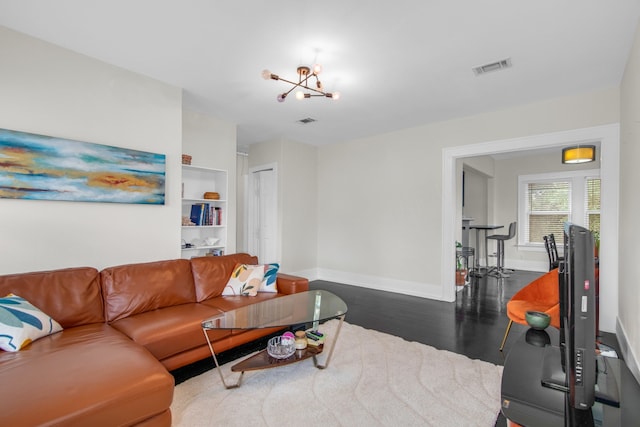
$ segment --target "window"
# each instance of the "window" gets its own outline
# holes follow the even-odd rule
[[[586,179],[585,203],[586,207],[585,218],[585,223],[588,229],[597,232],[599,235],[600,229],[600,178],[588,177]]]
[[[563,225],[568,219],[571,213],[571,182],[567,181],[552,181],[548,182],[529,182],[527,186],[528,198],[527,208],[528,220],[525,225],[528,229],[528,242],[539,243],[543,243],[543,236],[552,233],[557,236],[562,235]]]
[[[599,232],[600,216],[600,179],[598,170],[584,170],[565,173],[555,173],[523,176],[519,176],[519,228],[518,233],[519,245],[542,246],[544,243],[543,236],[553,233],[558,243],[562,245],[564,223],[569,221]]]

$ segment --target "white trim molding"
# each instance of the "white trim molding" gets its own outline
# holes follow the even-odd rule
[[[396,279],[356,273],[327,269],[318,268],[294,272],[289,273],[291,274],[308,278],[309,281],[318,280],[323,280],[343,284],[362,287],[377,290],[402,294],[431,299],[442,300],[440,284],[433,284]]]
[[[624,359],[627,366],[637,381],[640,382],[640,366],[638,360],[640,360],[636,354],[634,353],[633,348],[629,345],[629,341],[628,336],[624,328],[619,321],[619,319],[616,319],[616,335],[620,349],[619,349],[622,354],[622,358]]]

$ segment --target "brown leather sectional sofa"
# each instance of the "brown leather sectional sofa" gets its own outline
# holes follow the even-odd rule
[[[265,299],[308,290],[308,279],[281,274],[277,278],[278,293],[259,293],[257,297],[220,296],[236,263],[257,264],[258,259],[245,253],[218,257],[205,257],[188,260],[181,259],[110,267],[101,271],[87,267],[0,276],[0,295],[11,293],[21,296],[60,323],[64,331],[39,339],[17,352],[0,352],[0,426],[72,425],[77,426],[170,426],[174,380],[169,371],[211,356],[200,325],[202,320],[215,314]],[[217,336],[210,334],[217,351],[224,351],[277,331],[276,330],[220,331]]]

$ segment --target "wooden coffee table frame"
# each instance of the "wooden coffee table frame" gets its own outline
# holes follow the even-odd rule
[[[240,376],[235,384],[227,384],[220,368],[213,345],[210,340],[207,331],[212,329],[203,327],[203,331],[221,380],[226,389],[231,389],[240,387],[245,371],[260,370],[274,368],[296,363],[309,358],[313,358],[314,366],[319,369],[324,369],[328,367],[346,314],[341,315],[333,318],[339,318],[339,323],[334,336],[332,340],[325,339],[325,343],[321,346],[317,347],[309,346],[303,350],[297,350],[291,357],[284,359],[277,359],[269,356],[266,349],[263,350],[245,359],[231,367],[231,372],[240,372]],[[328,353],[324,364],[319,363],[317,356],[323,352],[324,348],[330,342]]]
[[[296,350],[293,355],[285,359],[277,359],[270,356],[265,349],[237,363],[231,367],[231,372],[240,372],[240,376],[235,384],[227,384],[222,373],[214,347],[210,340],[207,331],[213,330],[226,329],[230,330],[239,329],[260,329],[261,327],[248,328],[226,327],[205,327],[205,323],[208,319],[203,321],[202,330],[213,359],[220,375],[220,379],[225,388],[230,389],[240,387],[245,372],[266,369],[275,368],[288,365],[312,358],[314,366],[319,369],[326,369],[329,365],[346,314],[346,305],[344,310],[336,310],[334,315],[320,318],[319,313],[320,305],[315,305],[317,312],[312,319],[307,318],[300,322],[296,321],[295,325],[306,323],[312,323],[315,330],[318,326],[319,320],[324,321],[335,319],[340,320],[333,337],[327,337],[323,345],[317,347],[309,346],[303,350]],[[323,363],[319,362],[318,357],[321,353],[325,353],[325,349],[327,356]],[[273,328],[275,324],[270,324],[263,326],[266,328]],[[314,296],[319,294],[326,291],[315,291]],[[282,327],[285,328],[292,325],[283,324]],[[316,296],[316,304],[318,300],[318,296]]]

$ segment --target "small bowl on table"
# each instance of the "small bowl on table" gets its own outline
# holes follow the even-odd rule
[[[525,314],[525,319],[530,327],[536,330],[543,330],[547,328],[550,324],[551,318],[549,314],[543,312],[533,311],[527,311]]]
[[[267,344],[267,353],[272,357],[278,359],[285,359],[291,356],[295,353],[295,339],[287,336],[277,336],[270,339]]]

